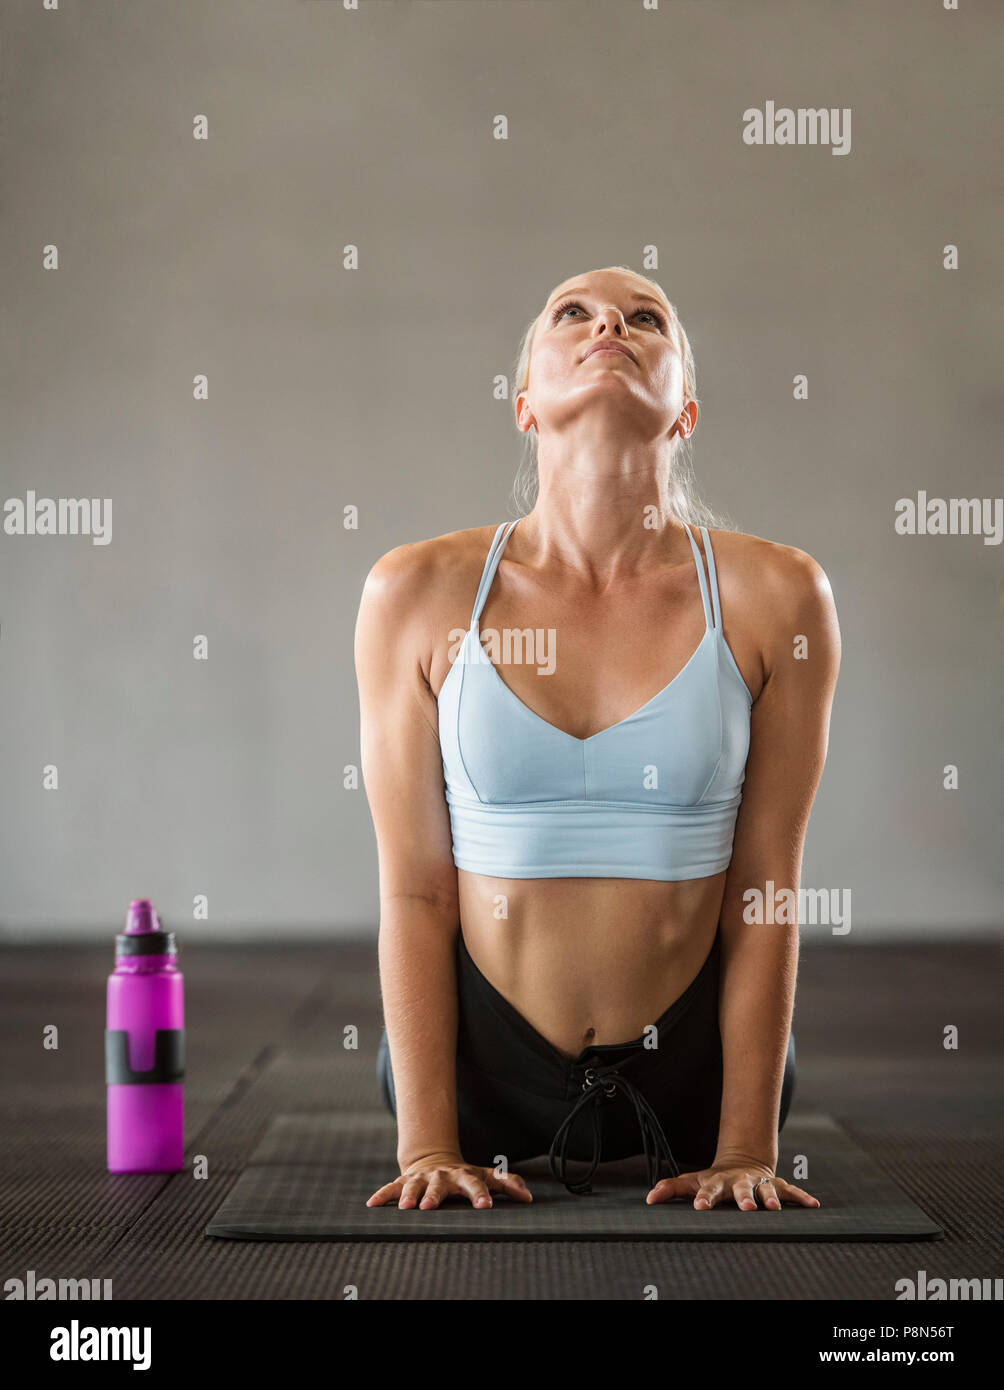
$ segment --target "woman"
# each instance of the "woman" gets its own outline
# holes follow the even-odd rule
[[[399,1173],[366,1203],[432,1209],[454,1194],[488,1208],[494,1192],[530,1202],[528,1184],[508,1166],[544,1152],[570,1192],[587,1192],[598,1162],[646,1153],[650,1203],[692,1196],[694,1208],[820,1205],[814,1196],[775,1175],[779,1137],[794,1086],[793,1012],[798,931],[755,909],[756,895],[798,888],[804,832],[824,762],[840,639],[831,591],[821,567],[803,551],[736,532],[691,524],[709,516],[693,499],[679,452],[697,421],[692,353],[676,312],[658,285],[620,266],[576,276],[554,291],[525,336],[513,392],[519,430],[536,432],[539,493],[530,513],[505,526],[475,528],[392,549],[373,566],[364,587],[356,633],[363,772],[378,842],[380,890],[379,964],[386,1025],[378,1062],[385,1101],[397,1116]]]

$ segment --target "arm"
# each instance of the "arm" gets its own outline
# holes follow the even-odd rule
[[[425,1156],[459,1153],[456,1095],[457,989],[454,949],[459,924],[458,885],[443,778],[436,703],[425,673],[433,646],[426,607],[418,600],[431,584],[433,563],[424,544],[397,547],[376,561],[365,582],[355,630],[355,659],[360,701],[362,771],[378,845],[380,910],[378,948],[381,988],[395,1086],[398,1129],[398,1160],[402,1169]]]
[[[777,1169],[777,1122],[785,1058],[793,1011],[798,955],[798,924],[746,923],[744,893],[754,887],[765,893],[770,879],[776,892],[789,887],[797,899],[806,826],[826,758],[830,713],[840,660],[840,636],[832,593],[825,572],[808,554],[790,547],[775,547],[766,567],[758,605],[766,618],[762,657],[765,679],[751,714],[751,744],[730,867],[727,872],[720,923],[722,942],[719,1016],[722,1039],[724,1078],[718,1146],[714,1166],[740,1166],[751,1161]],[[795,641],[800,635],[806,639],[806,659],[795,659]]]

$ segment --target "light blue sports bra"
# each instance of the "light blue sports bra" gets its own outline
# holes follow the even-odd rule
[[[566,733],[534,713],[503,681],[479,640],[479,619],[506,543],[517,521],[499,525],[486,560],[469,627],[438,696],[438,723],[455,864],[462,870],[503,878],[613,877],[672,881],[707,877],[728,868],[748,751],[752,698],[723,635],[716,569],[707,529],[701,529],[711,580],[711,600],[700,552],[688,525],[706,619],[706,630],[695,652],[677,676],[647,703],[625,719],[583,740]]]

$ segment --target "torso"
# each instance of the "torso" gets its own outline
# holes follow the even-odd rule
[[[458,870],[461,928],[473,961],[493,986],[560,1052],[572,1058],[592,1044],[620,1043],[637,1038],[689,986],[709,953],[717,927],[726,874],[680,882],[622,878],[506,879]],[[481,617],[481,629],[556,629],[559,658],[552,675],[540,675],[534,665],[495,665],[499,676],[518,698],[544,719],[577,738],[585,738],[628,717],[678,674],[700,643],[706,624],[690,542],[679,563],[643,578],[623,580],[607,596],[584,593],[581,581],[539,575],[519,563],[518,527],[497,571]],[[443,551],[442,583],[429,598],[430,639],[425,676],[436,698],[448,673],[457,633],[468,627],[472,600],[495,528],[485,526],[436,539]],[[724,634],[754,700],[764,680],[758,650],[741,597],[755,547],[770,544],[752,536],[716,531],[712,533],[722,595]]]
[[[566,1056],[575,1057],[589,1045],[631,1041],[655,1021],[694,979],[712,947],[720,910],[725,874],[689,882],[664,882],[630,879],[502,879],[458,871],[462,931],[470,954],[481,972],[545,1039]],[[505,904],[506,918],[496,916],[499,903]]]

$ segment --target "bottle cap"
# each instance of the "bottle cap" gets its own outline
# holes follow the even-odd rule
[[[175,933],[163,930],[152,901],[145,899],[136,899],[130,903],[125,931],[116,935],[116,956],[159,955],[177,955],[177,943]]]

